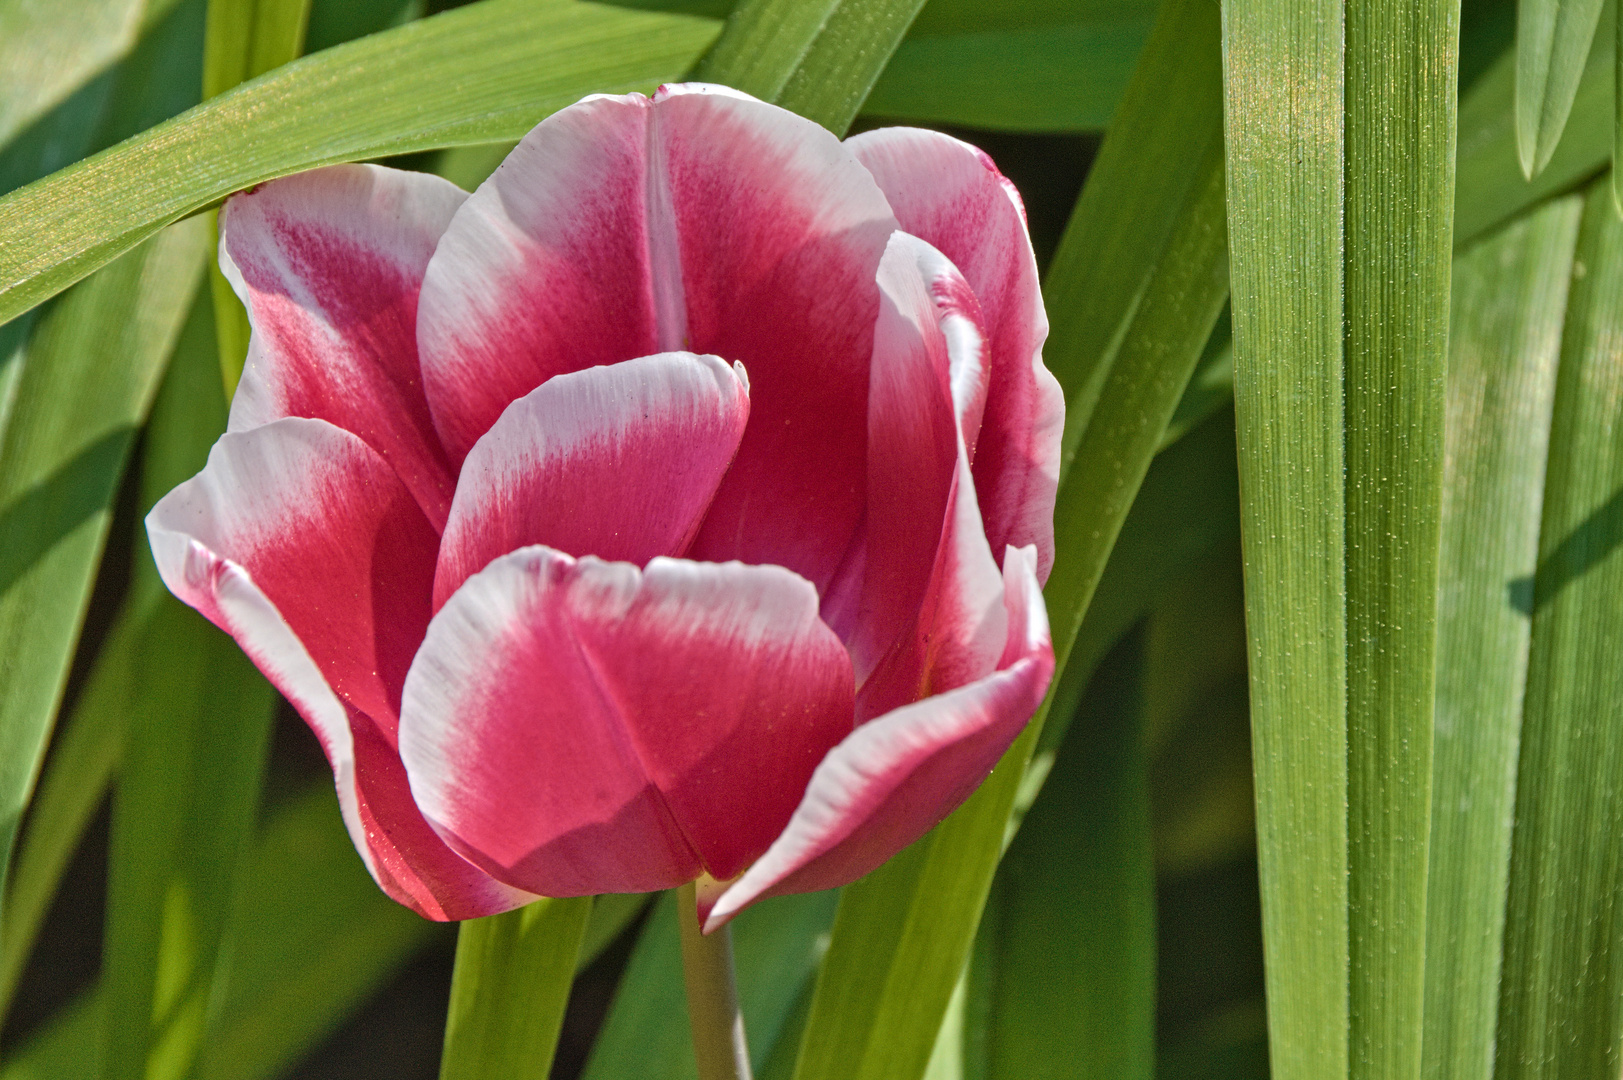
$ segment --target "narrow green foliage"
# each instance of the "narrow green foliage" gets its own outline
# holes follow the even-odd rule
[[[1345,401],[1350,1017],[1351,1077],[1394,1080],[1419,1076],[1421,1051],[1438,573],[1451,260],[1458,0],[1357,0],[1346,7],[1346,142]]]
[[[1552,202],[1470,249],[1455,260],[1439,585],[1434,775],[1427,925],[1424,1069],[1429,1080],[1491,1080],[1517,760],[1531,625],[1525,596],[1513,595],[1506,582],[1531,582],[1537,560],[1540,516],[1557,364],[1582,199],[1571,197]]]
[[[91,819],[108,790],[123,750],[126,713],[135,674],[135,658],[151,606],[125,605],[105,641],[70,716],[59,727],[18,848],[4,904],[0,908],[0,1019],[9,1009],[18,982],[62,876]]]
[[[1507,906],[1495,1076],[1504,1080],[1575,1080],[1616,1074],[1623,1027],[1623,862],[1617,839],[1623,832],[1623,674],[1617,660],[1623,650],[1623,519],[1623,444],[1616,435],[1623,420],[1623,366],[1617,363],[1617,342],[1623,331],[1623,224],[1613,208],[1608,184],[1597,183],[1587,193],[1562,341],[1553,413],[1537,568],[1532,579],[1512,582],[1512,598],[1531,602],[1533,617]]]
[[[19,819],[31,791],[62,690],[111,516],[111,504],[128,450],[149,406],[203,264],[202,230],[186,226],[167,232],[58,303],[39,321],[26,347],[6,362],[21,367],[0,373],[0,381],[15,378],[0,440],[0,534],[8,538],[0,553],[0,863],[8,862]]]
[[[1530,179],[1547,166],[1566,124],[1595,35],[1603,0],[1519,0],[1517,9],[1515,111],[1518,156],[1524,174]]]
[[[167,224],[263,180],[326,164],[449,146],[518,138],[545,116],[588,93],[647,89],[682,76],[719,31],[711,20],[635,12],[588,3],[533,4],[528,0],[487,0],[340,46],[288,65],[0,200],[0,323],[13,318],[131,248]]]
[[[34,3],[10,0],[0,5],[0,146],[65,99],[105,68],[119,59],[133,46],[142,24],[144,0],[82,0],[76,3]]]
[[[115,800],[109,866],[107,927],[102,987],[106,997],[105,1074],[108,1080],[186,1076],[203,1044],[213,986],[240,862],[254,824],[275,693],[231,640],[161,589],[143,543],[138,540],[136,603],[145,595],[155,597],[136,649],[124,762]],[[209,303],[199,299],[154,407],[142,482],[143,508],[204,465],[209,447],[225,428],[226,404],[209,335]]]
[[[1607,4],[1602,11],[1599,30],[1581,76],[1564,132],[1545,168],[1530,181],[1523,174],[1519,163],[1514,100],[1516,61],[1514,50],[1507,51],[1472,87],[1460,103],[1455,206],[1455,245],[1461,247],[1551,195],[1564,191],[1603,168],[1611,157],[1615,133],[1614,102],[1615,63],[1613,53],[1615,5]]]
[[[985,1033],[986,1080],[1065,1080],[1078,1076],[1152,1080],[1154,1072],[1155,1009],[1155,907],[1140,672],[1141,636],[1124,640],[1087,693],[1044,786],[998,870],[997,906],[989,907],[981,933],[993,954],[987,974],[992,984]]]
[[[813,119],[838,134],[844,134],[924,2],[919,0],[745,0],[730,17],[722,35],[694,72],[694,77],[724,83]]]
[[[204,57],[203,98],[213,97],[296,58],[303,50],[311,0],[209,0]]]
[[[648,917],[584,1073],[585,1080],[637,1080],[655,1075],[662,1080],[694,1080],[697,1076],[683,988],[683,969],[674,892],[660,900]],[[836,893],[815,893],[778,898],[747,909],[733,924],[738,988],[754,1065],[763,1071],[788,1024],[808,990],[834,914]],[[792,1060],[795,1042],[792,1038],[786,1050]]]
[[[1213,4],[1168,0],[1154,28],[1120,106],[1120,114],[1101,147],[1049,271],[1044,292],[1052,328],[1044,358],[1065,389],[1067,408],[1061,476],[1066,476],[1133,314],[1151,277],[1166,262],[1168,243],[1197,187],[1209,182],[1209,154],[1222,140],[1221,56],[1217,46],[1217,13]]]
[[[219,951],[242,850],[254,819],[273,700],[271,689],[231,640],[178,601],[165,598],[152,619],[137,668],[126,753],[114,805],[102,985],[107,1000],[105,1078],[185,1077],[202,1045]]]
[[[1348,1075],[1346,620],[1344,562],[1342,360],[1344,95],[1342,4],[1337,0],[1231,0],[1223,6],[1235,399],[1245,566],[1260,875],[1269,981],[1270,1059],[1275,1080],[1325,1080]]]
[[[442,1080],[479,1080],[486,1077],[507,1080],[547,1080],[592,904],[591,897],[541,900],[514,911],[461,923],[440,1074]]]
[[[231,963],[225,971],[196,1073],[199,1080],[274,1080],[331,1033],[443,927],[421,919],[383,895],[363,869],[339,815],[329,782],[321,781],[274,810],[246,862],[246,874],[232,904],[227,939]],[[101,1074],[105,997],[99,987],[80,997],[23,1045],[0,1072],[4,1080],[52,1080]]]

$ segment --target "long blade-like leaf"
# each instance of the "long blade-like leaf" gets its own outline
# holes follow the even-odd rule
[[[0,4],[0,146],[121,57],[134,45],[142,23],[144,0],[84,0],[72,4],[12,2]]]
[[[998,871],[998,903],[981,930],[993,953],[986,977],[992,981],[984,1038],[987,1080],[1062,1080],[1078,1076],[1149,1080],[1154,1076],[1155,1008],[1155,902],[1139,658],[1143,643],[1136,634],[1120,645],[1091,687],[1041,791]]]
[[[576,964],[592,907],[591,897],[567,899],[543,899],[511,912],[463,922],[459,934],[440,1074],[441,1080],[547,1080]]]
[[[1531,600],[1533,616],[1507,905],[1495,1076],[1504,1080],[1574,1080],[1617,1073],[1623,1018],[1623,859],[1617,840],[1623,833],[1623,636],[1623,457],[1623,366],[1618,363],[1617,342],[1623,333],[1623,225],[1612,204],[1609,185],[1599,182],[1587,193],[1562,341],[1535,576],[1510,583],[1514,594]]]
[[[254,183],[319,165],[461,144],[517,139],[544,116],[588,93],[644,89],[681,77],[720,29],[710,20],[631,11],[583,2],[537,4],[524,0],[486,0],[322,52],[277,70],[94,157],[0,199],[0,324],[75,282],[163,227]]]
[[[1346,610],[1345,606],[1342,397],[1344,82],[1341,0],[1229,0],[1223,5],[1236,420],[1239,451],[1261,888],[1269,977],[1270,1059],[1275,1080],[1327,1080],[1347,1076]]]
[[[136,650],[125,755],[114,806],[102,985],[105,1001],[106,1078],[185,1075],[201,1046],[241,854],[253,829],[274,698],[271,688],[231,640],[161,589],[143,541],[138,540],[135,603],[156,596]],[[225,429],[226,412],[205,297],[198,300],[153,411],[142,478],[145,505],[202,467],[210,445]]]
[[[1546,167],[1530,181],[1522,173],[1518,158],[1514,102],[1516,59],[1514,50],[1509,50],[1473,86],[1460,103],[1455,208],[1455,244],[1459,248],[1538,202],[1566,189],[1603,168],[1611,157],[1615,126],[1613,91],[1615,75],[1613,52],[1615,4],[1604,7],[1599,28],[1578,86],[1566,128]]]
[[[1420,1067],[1435,669],[1436,615],[1451,262],[1458,0],[1349,0],[1346,9],[1346,247],[1345,354],[1348,817],[1351,1077],[1382,1080],[1418,1077]]]
[[[1426,953],[1426,1003],[1423,1075],[1433,1080],[1491,1080],[1518,748],[1531,633],[1526,598],[1509,594],[1506,582],[1531,579],[1536,563],[1550,418],[1581,200],[1571,197],[1552,202],[1470,249],[1455,261],[1439,591],[1434,774]]]
[[[1519,161],[1525,175],[1531,179],[1548,164],[1566,124],[1595,35],[1603,0],[1519,0],[1516,51],[1515,117]]]
[[[42,319],[18,363],[22,365],[0,444],[0,598],[0,861],[8,861],[21,812],[30,794],[64,682],[110,518],[112,499],[127,452],[152,400],[163,365],[175,342],[204,259],[202,230],[192,224],[165,233],[59,303]]]

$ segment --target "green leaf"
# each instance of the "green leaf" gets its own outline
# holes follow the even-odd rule
[[[1047,27],[933,36],[910,36],[904,40],[874,86],[862,109],[868,115],[912,123],[951,124],[994,130],[1048,132],[1101,130],[1107,127],[1124,92],[1151,25],[1147,17],[1141,21],[1112,20]]]
[[[1155,210],[1172,217],[1170,225],[1129,199],[1116,207],[1121,223],[1098,210],[1104,235],[1119,235],[1132,220],[1140,237],[1164,235],[1144,268],[1144,282],[1110,314],[1123,325],[1113,361],[1099,379],[1098,401],[1077,455],[1086,465],[1062,485],[1056,511],[1057,560],[1046,593],[1061,670],[1119,529],[1221,307],[1227,289],[1216,10],[1202,0],[1174,0],[1162,12],[1111,137],[1127,148],[1108,160],[1103,152],[1089,184],[1129,193],[1142,186],[1150,162],[1172,162],[1185,185],[1177,198],[1163,194]],[[926,1067],[954,986],[965,962],[1008,828],[1023,774],[1043,723],[1039,715],[974,795],[929,835],[845,892],[804,1035],[796,1080],[918,1077]],[[1047,305],[1056,318],[1047,358],[1073,402],[1100,359],[1077,339],[1079,328],[1093,326],[1074,319],[1074,299],[1087,294],[1078,282],[1107,280],[1093,259],[1109,262],[1117,251],[1089,241],[1090,232],[1073,223],[1047,283]],[[1177,124],[1165,124],[1165,100],[1148,89],[1168,72],[1188,69],[1207,74],[1191,80],[1192,93],[1204,83],[1207,102],[1176,111]]]
[[[710,20],[632,12],[584,2],[535,4],[525,0],[486,0],[325,51],[283,67],[104,152],[0,199],[0,322],[7,321],[83,277],[168,224],[255,183],[324,164],[449,146],[519,138],[542,118],[589,92],[645,89],[681,77],[718,30]]]
[[[584,1080],[631,1080],[651,1075],[666,1080],[691,1080],[697,1076],[687,1015],[674,890],[658,902],[641,934],[583,1075]],[[739,995],[754,1066],[762,1070],[812,976],[822,952],[838,896],[834,891],[776,898],[748,908],[733,924]]]
[[[1623,226],[1612,204],[1609,185],[1599,182],[1586,193],[1556,384],[1536,573],[1511,584],[1512,594],[1532,600],[1532,640],[1525,698],[1506,917],[1495,1076],[1511,1080],[1562,1080],[1609,1075],[1619,1067],[1618,1048],[1623,1032],[1623,865],[1616,840],[1623,832],[1623,670],[1616,661],[1623,648],[1623,493],[1623,445],[1617,437],[1623,381],[1615,344],[1623,326]]]
[[[232,907],[225,955],[230,959],[217,987],[219,1003],[197,1066],[198,1080],[272,1080],[321,1043],[431,940],[448,932],[444,926],[424,920],[385,896],[366,872],[341,819],[330,781],[320,781],[272,814],[256,843]]]
[[[105,1077],[155,1078],[187,1076],[202,1044],[221,944],[243,852],[254,825],[275,694],[231,639],[162,590],[139,541],[137,603],[141,593],[155,596],[136,647],[124,760],[114,805],[109,861],[108,904],[102,985],[107,1000]],[[144,464],[143,494],[152,500],[204,465],[208,447],[225,429],[226,405],[207,331],[206,306],[196,303],[183,348],[178,348],[148,428],[153,452]]]
[[[592,897],[539,900],[512,912],[462,922],[459,934],[440,1074],[441,1080],[476,1080],[483,1077],[544,1080],[548,1077],[578,957],[592,907]]]
[[[1236,420],[1240,471],[1260,875],[1269,981],[1268,1004],[1272,1075],[1279,1080],[1332,1080],[1348,1073],[1346,618],[1344,581],[1343,298],[1344,27],[1341,0],[1231,0],[1223,6]]]
[[[1519,739],[1530,642],[1529,598],[1508,592],[1506,582],[1531,582],[1538,556],[1539,524],[1556,373],[1582,200],[1571,196],[1550,203],[1469,249],[1455,260],[1439,590],[1434,772],[1428,901],[1424,1075],[1439,1080],[1491,1080]]]
[[[203,97],[213,97],[296,58],[302,52],[310,11],[310,0],[209,0],[204,58]]]
[[[1141,636],[1124,640],[1091,686],[1043,787],[998,870],[997,904],[989,909],[981,931],[993,955],[989,964],[990,1000],[985,1035],[988,1080],[1062,1080],[1079,1076],[1150,1080],[1154,1077],[1155,1009],[1155,903],[1141,687]]]
[[[1437,599],[1451,262],[1458,0],[1355,0],[1346,6],[1346,250],[1345,353],[1348,822],[1351,1077],[1407,1079],[1420,1070],[1425,960],[1426,889],[1430,825]]]
[[[5,0],[0,5],[0,146],[9,141],[21,130],[72,95],[75,90],[128,53],[139,33],[145,6],[143,0],[89,0],[68,4]]]
[[[1519,0],[1516,51],[1515,117],[1519,162],[1529,180],[1547,165],[1566,124],[1594,38],[1603,0]]]
[[[846,131],[925,0],[744,0],[729,18],[722,36],[696,69],[693,77],[725,84],[808,117],[840,135]]]
[[[1518,157],[1514,100],[1516,58],[1510,50],[1479,79],[1460,103],[1455,206],[1455,245],[1460,248],[1534,204],[1566,189],[1603,168],[1610,158],[1615,134],[1613,43],[1616,5],[1607,3],[1576,93],[1564,134],[1542,172],[1529,181],[1522,173]]]
[[[1211,11],[1179,1],[1167,5],[1122,102],[1120,118],[1104,140],[1047,275],[1045,297],[1052,328],[1044,358],[1064,386],[1067,404],[1062,479],[1068,472],[1135,311],[1152,276],[1165,264],[1169,242],[1196,190],[1210,181],[1209,151],[1221,141],[1222,106],[1217,35]]]
[[[190,225],[166,232],[57,304],[41,319],[26,348],[13,356],[14,397],[0,435],[0,531],[9,541],[0,551],[0,856],[9,859],[19,819],[32,788],[63,687],[111,515],[111,503],[124,462],[180,328],[204,258],[201,229]]]

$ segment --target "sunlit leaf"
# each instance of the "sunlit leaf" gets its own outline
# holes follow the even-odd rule
[[[1428,890],[1424,1075],[1437,1080],[1491,1080],[1518,748],[1531,626],[1528,600],[1538,552],[1540,516],[1553,391],[1582,200],[1570,197],[1550,203],[1471,248],[1455,260],[1438,611],[1437,681],[1432,833]],[[1526,596],[1506,587],[1524,581]]]
[[[1547,165],[1567,121],[1594,38],[1604,0],[1519,0],[1516,45],[1515,117],[1519,160],[1525,176],[1532,178]]]
[[[1623,604],[1623,445],[1617,438],[1623,392],[1623,365],[1618,365],[1616,343],[1623,328],[1623,224],[1615,212],[1608,184],[1598,183],[1587,191],[1561,345],[1535,574],[1509,583],[1512,598],[1532,603],[1532,639],[1524,708],[1507,904],[1495,1076],[1511,1080],[1569,1080],[1609,1075],[1618,1068],[1623,1019],[1623,864],[1616,838],[1623,833],[1623,731],[1619,710],[1623,697]]]
[[[1260,870],[1269,970],[1268,1005],[1272,1075],[1279,1080],[1327,1080],[1348,1075],[1346,636],[1342,410],[1344,81],[1342,8],[1339,0],[1231,0],[1223,6],[1236,420],[1240,466]]]

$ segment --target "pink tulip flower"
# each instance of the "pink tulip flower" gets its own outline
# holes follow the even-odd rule
[[[841,141],[808,120],[721,87],[684,84],[645,96],[590,97],[540,123],[472,196],[430,175],[359,165],[334,166],[268,183],[231,199],[222,211],[221,265],[248,309],[254,334],[228,426],[201,474],[169,493],[146,519],[154,555],[168,588],[232,636],[314,729],[333,767],[342,814],[366,866],[389,895],[432,919],[461,919],[510,909],[533,898],[661,889],[698,879],[709,929],[766,895],[838,887],[870,871],[939,822],[983,780],[1041,702],[1054,666],[1040,587],[1049,567],[1063,397],[1040,357],[1047,326],[1019,196],[981,151],[936,132],[888,128]]]

